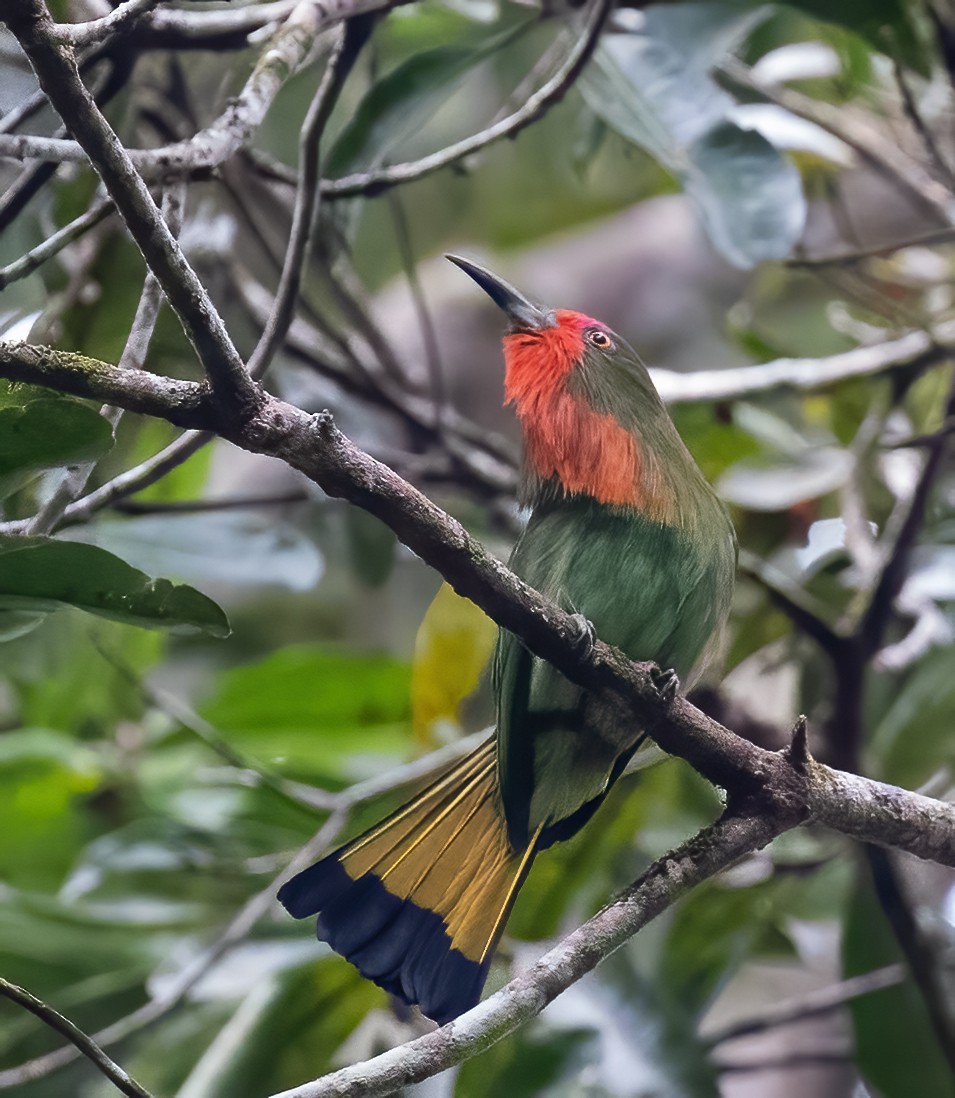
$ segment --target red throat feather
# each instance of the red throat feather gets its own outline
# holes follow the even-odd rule
[[[605,504],[640,507],[644,504],[640,483],[640,456],[637,438],[611,415],[595,411],[582,396],[568,392],[566,383],[570,373],[585,355],[584,330],[589,327],[603,328],[597,321],[570,310],[556,310],[556,326],[533,332],[520,331],[504,337],[506,403],[513,403],[524,428],[526,460],[534,473],[544,480],[555,476],[569,494],[587,494]]]

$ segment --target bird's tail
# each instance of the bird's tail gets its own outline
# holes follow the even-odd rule
[[[474,751],[390,817],[290,880],[279,890],[279,899],[294,918],[318,914],[317,934],[370,979],[442,1024],[478,1002],[495,945],[532,861],[538,835],[523,851],[515,851],[509,842],[498,789],[496,748],[493,738]]]

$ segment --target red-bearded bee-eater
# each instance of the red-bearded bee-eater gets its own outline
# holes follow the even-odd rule
[[[506,402],[514,406],[525,436],[520,498],[532,513],[509,561],[514,571],[541,593],[590,622],[599,637],[637,660],[653,661],[685,678],[698,663],[728,614],[734,581],[737,542],[727,513],[683,443],[642,362],[629,345],[605,325],[577,312],[541,308],[486,269],[459,257],[449,257],[487,292],[511,322],[504,340]],[[492,665],[497,709],[496,734],[393,815],[287,882],[278,897],[295,918],[318,914],[317,935],[382,987],[443,1024],[478,1002],[496,943],[536,853],[578,831],[595,812],[642,739],[640,730],[616,727],[584,691],[502,629]]]

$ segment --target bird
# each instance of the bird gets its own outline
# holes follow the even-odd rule
[[[505,404],[513,406],[524,434],[519,502],[531,512],[508,562],[513,572],[575,617],[584,645],[597,636],[635,660],[651,661],[683,680],[710,654],[730,611],[737,559],[736,537],[729,515],[683,442],[636,351],[610,327],[580,312],[537,305],[500,277],[470,259],[448,255],[504,312]],[[645,736],[601,701],[529,651],[515,635],[501,629],[491,665],[497,724],[493,735],[386,819],[290,879],[278,892],[279,901],[296,919],[317,915],[316,934],[379,986],[443,1025],[479,1002],[498,939],[535,858],[552,844],[568,839],[589,821]]]

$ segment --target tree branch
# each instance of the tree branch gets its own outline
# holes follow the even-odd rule
[[[653,864],[628,890],[563,940],[526,971],[489,998],[445,1026],[366,1061],[272,1096],[276,1098],[376,1098],[423,1080],[480,1053],[542,1012],[545,1006],[632,937],[640,929],[693,888],[747,854],[762,847],[787,826],[775,813],[737,816],[727,812],[720,820]]]
[[[352,21],[342,27],[325,73],[308,111],[299,141],[299,174],[291,230],[276,297],[268,321],[248,364],[250,374],[257,378],[264,374],[284,339],[293,318],[312,231],[318,215],[320,199],[320,142],[330,115],[348,75],[371,29],[371,23]]]
[[[763,1005],[758,1016],[729,1024],[707,1036],[706,1041],[708,1047],[712,1048],[725,1043],[762,1033],[774,1028],[795,1023],[837,1010],[852,1000],[901,983],[906,978],[906,969],[900,964],[892,964],[839,982],[831,986],[811,991],[797,998]]]
[[[210,378],[222,413],[240,418],[254,408],[259,391],[249,377],[219,315],[120,142],[83,83],[71,49],[54,43],[53,23],[44,0],[24,0],[6,12],[6,22],[24,49],[49,100],[90,158],[130,232],[180,320]],[[303,18],[313,11],[313,4],[304,4]]]
[[[651,369],[651,375],[662,399],[668,404],[741,399],[780,388],[790,388],[800,391],[817,391],[854,378],[872,376],[903,368],[919,370],[945,359],[955,350],[955,322],[945,322],[935,332],[911,331],[896,339],[863,346],[822,358],[780,358],[764,364],[719,370],[678,373],[669,370]]]
[[[895,847],[947,865],[955,865],[955,806],[832,769],[806,757],[766,751],[739,737],[678,696],[669,702],[658,695],[652,664],[634,663],[599,639],[588,654],[573,643],[578,633],[575,620],[509,571],[455,520],[388,468],[359,449],[336,428],[329,413],[313,415],[264,393],[259,410],[247,422],[220,427],[221,436],[249,451],[279,457],[314,481],[329,495],[344,498],[378,516],[409,547],[504,628],[516,633],[530,650],[582,686],[614,695],[626,718],[646,729],[663,749],[684,758],[710,781],[727,789],[738,802],[756,796],[801,819],[812,818],[853,837]],[[0,375],[114,403],[192,426],[211,428],[216,420],[200,385],[126,371],[73,354],[19,344],[0,344]]]
[[[86,1034],[65,1017],[26,990],[0,977],[0,993],[30,1012],[69,1041],[82,1055],[86,1056],[115,1087],[130,1098],[151,1098],[150,1093],[132,1078],[117,1064]]]
[[[84,213],[73,220],[19,258],[0,269],[0,290],[17,280],[28,276],[68,245],[78,239],[108,216],[115,209],[111,200],[102,200],[95,203]]]
[[[728,61],[719,67],[714,74],[720,83],[728,84],[731,90],[743,89],[783,108],[797,117],[813,122],[852,148],[860,158],[894,184],[899,191],[907,195],[915,206],[936,221],[950,226],[955,218],[955,198],[945,186],[934,179],[917,161],[910,157],[894,142],[887,139],[863,119],[850,116],[843,107],[816,99],[788,87],[765,85],[754,80],[749,69],[740,62]]]
[[[107,16],[74,24],[54,24],[52,33],[55,40],[74,47],[98,44],[105,38],[132,28],[136,22],[157,5],[161,0],[125,0]]]
[[[556,73],[514,113],[476,134],[421,159],[373,171],[357,173],[334,180],[322,180],[320,187],[322,198],[335,199],[379,194],[395,186],[414,181],[448,166],[505,137],[512,137],[535,121],[564,96],[590,58],[610,8],[610,0],[593,0],[570,52]],[[130,161],[144,174],[207,171],[221,164],[243,146],[266,112],[257,105],[267,106],[272,99],[251,92],[256,75],[275,77],[276,56],[281,50],[284,77],[305,57],[296,50],[302,43],[290,34],[296,20],[290,16],[271,41],[270,47],[240,95],[235,108],[188,141],[154,150],[129,150]],[[62,139],[0,134],[0,155],[20,159],[45,159],[61,162],[83,162],[87,158],[76,142]],[[350,0],[350,15],[383,8],[382,0]],[[290,168],[281,177],[293,186],[298,178]],[[295,9],[314,6],[311,0],[304,0]],[[317,30],[335,20],[326,19],[318,25]]]

